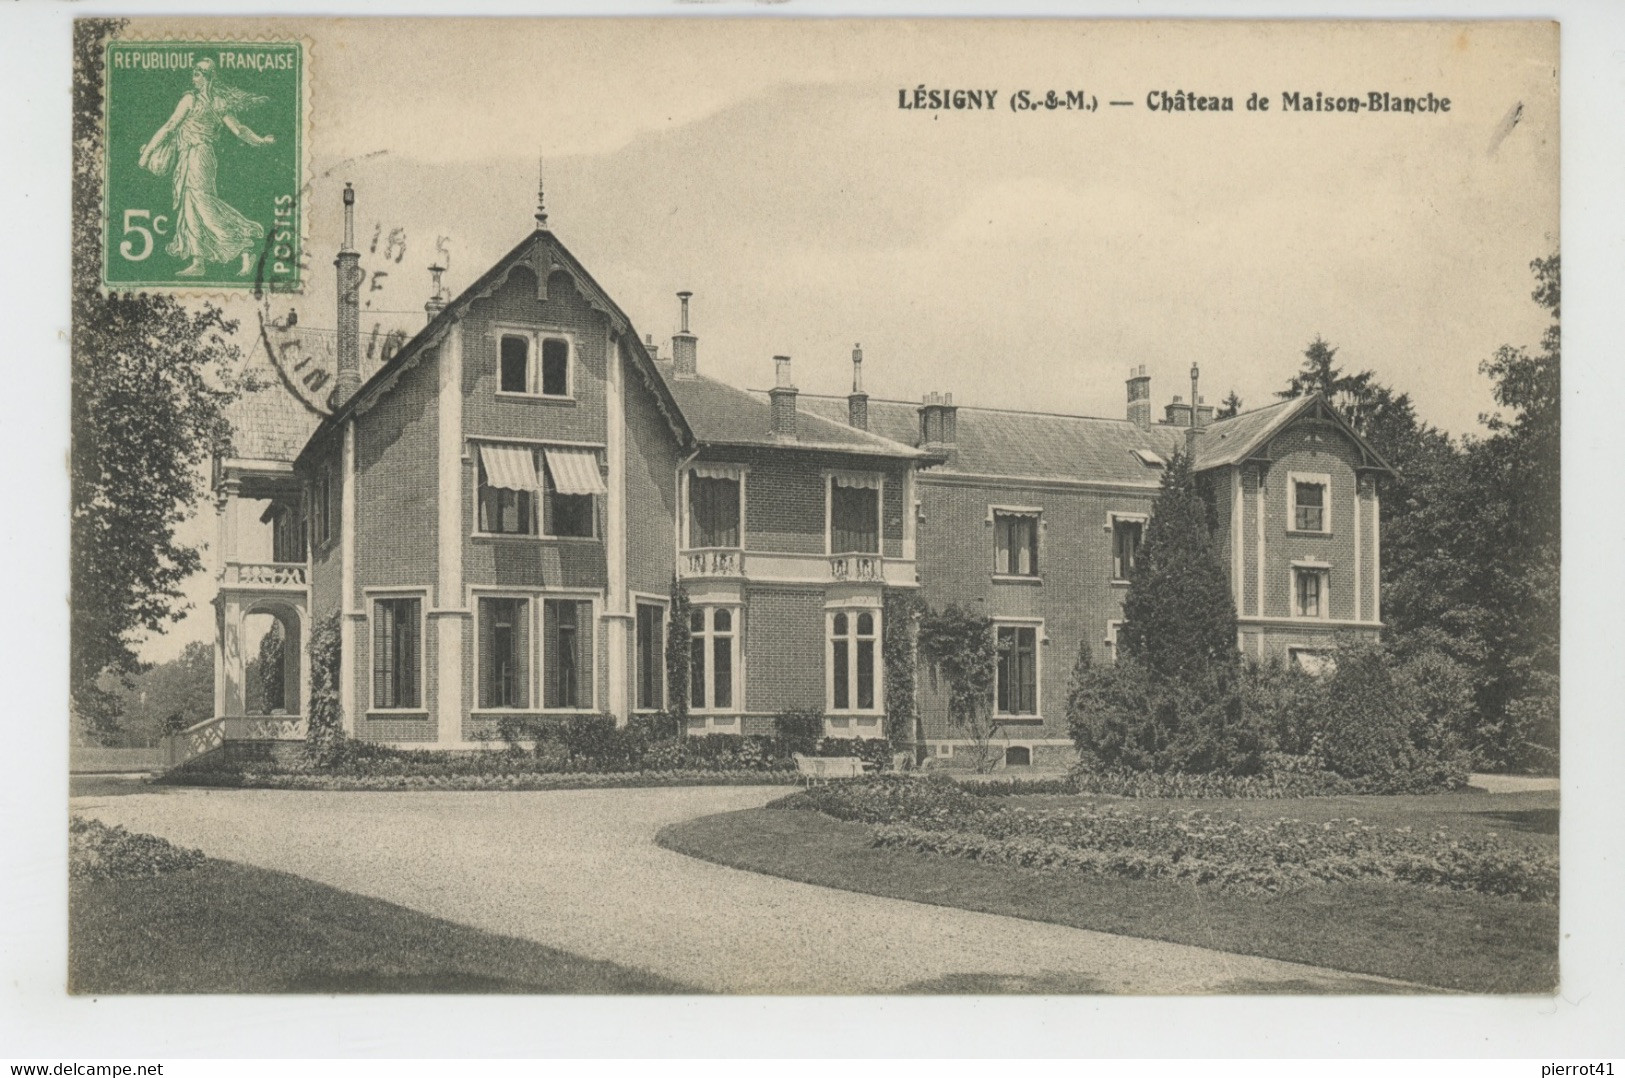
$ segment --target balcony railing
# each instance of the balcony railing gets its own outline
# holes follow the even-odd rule
[[[283,588],[303,588],[307,582],[305,565],[301,563],[271,562],[257,563],[227,562],[224,569],[223,583],[230,585]]]
[[[850,553],[833,555],[789,552],[753,551],[747,554],[741,550],[706,548],[682,550],[678,561],[678,575],[685,579],[716,580],[745,580],[812,585],[849,584],[915,584],[914,562],[898,558],[889,559],[878,553]]]
[[[736,578],[745,575],[743,551],[722,549],[685,550],[682,556],[681,575],[690,578]]]
[[[299,741],[307,739],[308,723],[302,716],[290,715],[256,716],[215,717],[202,721],[183,731],[167,735],[163,741],[166,767],[176,767],[192,759],[222,748],[229,741]]]
[[[838,582],[884,582],[884,565],[882,557],[877,554],[844,554],[829,558],[829,568],[831,580]]]

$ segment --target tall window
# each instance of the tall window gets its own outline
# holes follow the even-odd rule
[[[1325,488],[1322,484],[1298,482],[1295,486],[1295,515],[1294,526],[1297,531],[1324,531],[1324,504]]]
[[[994,511],[995,550],[995,572],[1003,575],[1038,576],[1038,554],[1039,518],[1036,514]]]
[[[564,493],[560,491],[550,452],[543,470],[544,485],[543,496],[543,535],[591,538],[595,532],[594,497],[590,494]],[[596,472],[595,459],[591,465]]]
[[[1326,601],[1327,569],[1307,567],[1293,567],[1294,589],[1294,616],[1305,618],[1321,618],[1326,616]]]
[[[656,604],[638,603],[636,618],[636,694],[635,707],[640,710],[659,710],[665,706],[665,607]]]
[[[542,342],[541,393],[548,396],[566,396],[569,392],[569,342],[560,338],[544,338]]]
[[[1033,626],[998,626],[997,631],[997,666],[996,713],[1002,715],[1037,715],[1037,628]]]
[[[1140,520],[1112,517],[1113,580],[1129,580],[1133,574],[1143,536],[1144,522]]]
[[[277,562],[302,562],[306,559],[303,522],[296,508],[286,505],[276,506],[272,521],[272,559]]]
[[[515,335],[504,335],[500,342],[500,391],[511,393],[530,393],[530,343],[528,338]]]
[[[490,534],[535,535],[537,527],[535,505],[537,480],[533,450],[526,448],[507,446],[481,445],[479,455],[478,486],[478,531]]]
[[[592,605],[590,601],[546,599],[543,603],[543,647],[542,664],[544,684],[543,707],[550,709],[588,709],[593,705],[593,640]]]
[[[479,706],[483,708],[525,708],[529,706],[529,602],[521,598],[482,598],[478,600],[480,664],[479,675]]]
[[[330,469],[324,467],[317,473],[312,498],[312,527],[315,544],[320,545],[329,542],[332,536],[332,486]]]
[[[873,611],[834,612],[830,618],[830,663],[831,677],[830,710],[835,712],[876,710],[876,686],[877,616]]]
[[[736,612],[733,608],[694,606],[690,612],[690,708],[697,711],[715,711],[734,708],[734,673],[737,639]]]
[[[689,477],[689,546],[693,548],[738,548],[740,544],[741,497],[739,479],[703,475],[696,469]]]
[[[375,600],[373,611],[373,707],[377,709],[413,709],[421,707],[420,665],[421,619],[421,598],[390,598]]]
[[[880,481],[876,478],[837,475],[831,478],[830,510],[830,538],[832,554],[853,553],[879,553]]]

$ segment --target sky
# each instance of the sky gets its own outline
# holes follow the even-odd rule
[[[1547,317],[1530,299],[1530,261],[1558,250],[1558,141],[1555,31],[1547,24],[1219,24],[819,20],[309,21],[246,27],[236,19],[234,33],[298,34],[310,42],[309,284],[303,297],[278,297],[309,327],[330,327],[342,184],[355,184],[364,269],[381,270],[362,329],[419,328],[433,260],[448,262],[447,286],[458,292],[532,229],[540,157],[551,227],[644,333],[663,345],[677,326],[676,291],[690,290],[702,372],[751,388],[769,384],[773,354],[790,354],[803,392],[845,393],[853,344],[862,343],[870,395],[907,400],[944,390],[964,404],[1120,417],[1129,367],[1147,365],[1155,405],[1186,392],[1193,361],[1210,403],[1235,390],[1249,408],[1269,403],[1317,334],[1339,348],[1338,360],[1412,395],[1422,419],[1454,434],[1471,432],[1494,401],[1477,365],[1503,344],[1536,344]],[[1370,90],[1451,98],[1449,113],[1410,115],[1281,112],[1283,93],[1365,96]],[[998,90],[993,110],[898,108],[916,87]],[[1019,90],[1082,90],[1100,102],[1095,112],[1012,112],[1006,102]],[[1236,112],[1168,113],[1147,109],[1147,94],[1178,90],[1232,98]],[[212,631],[197,614],[143,651],[158,660]],[[185,530],[195,542],[213,538],[212,512]],[[1245,109],[1253,92],[1272,99],[1268,113]],[[240,300],[231,309],[251,328],[257,311]],[[207,580],[188,591],[206,616]]]

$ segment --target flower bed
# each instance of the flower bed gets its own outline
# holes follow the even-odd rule
[[[948,782],[889,778],[811,789],[776,801],[773,807],[812,809],[839,818],[872,824],[874,844],[1037,868],[1062,869],[1139,878],[1169,878],[1248,891],[1281,891],[1311,884],[1380,879],[1550,903],[1558,899],[1557,857],[1488,838],[1368,826],[1353,818],[1311,824],[1285,817],[1262,823],[1225,819],[1204,811],[1162,812],[1082,806],[1040,811],[1004,807]]]
[[[679,770],[599,772],[548,772],[517,770],[502,771],[334,773],[311,770],[289,771],[245,769],[234,771],[198,771],[173,773],[163,781],[178,785],[266,789],[340,791],[479,791],[484,790],[525,791],[719,785],[790,785],[798,781],[795,773],[778,770]]]
[[[200,850],[178,847],[157,836],[131,832],[120,826],[109,826],[97,820],[72,816],[69,829],[70,842],[69,877],[76,880],[124,879],[152,877],[196,868],[204,862],[204,856]]]

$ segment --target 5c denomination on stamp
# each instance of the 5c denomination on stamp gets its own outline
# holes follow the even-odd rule
[[[262,288],[295,292],[300,287],[306,59],[302,41],[113,41],[107,45],[105,119],[103,284],[110,289],[170,289],[194,292]]]

